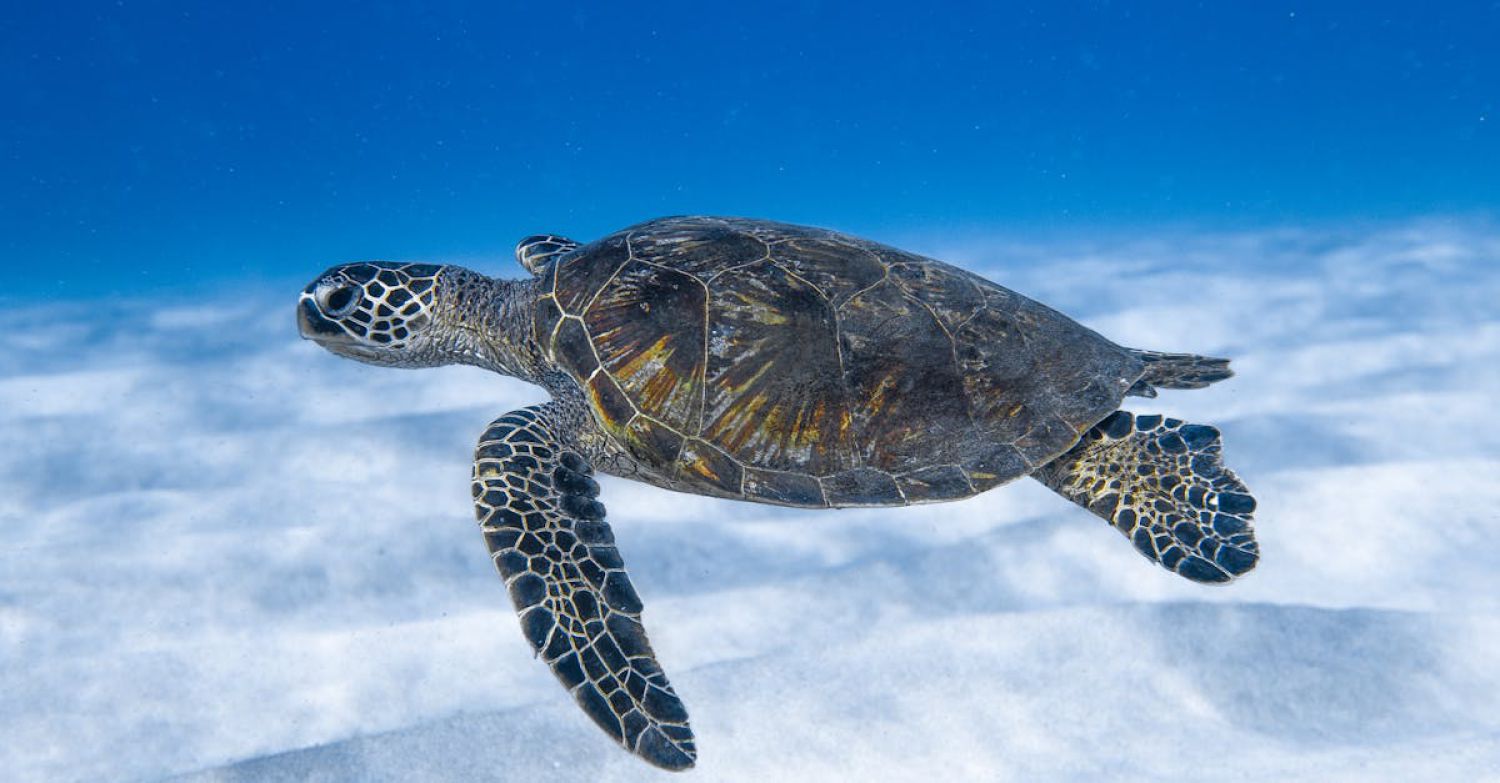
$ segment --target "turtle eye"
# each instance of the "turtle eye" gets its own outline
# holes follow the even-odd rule
[[[330,289],[321,297],[321,308],[326,316],[338,318],[347,315],[354,310],[357,300],[357,287],[345,283]]]

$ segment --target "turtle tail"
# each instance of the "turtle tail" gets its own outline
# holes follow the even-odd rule
[[[1032,474],[1051,489],[1105,519],[1130,539],[1138,551],[1166,568],[1192,581],[1216,583],[1228,582],[1252,569],[1260,557],[1251,522],[1256,503],[1244,484],[1222,462],[1219,430],[1157,415],[1136,416],[1121,409],[1096,425],[1069,451]]]
[[[1145,363],[1144,373],[1126,393],[1146,397],[1156,397],[1156,388],[1177,389],[1198,389],[1233,376],[1233,371],[1229,369],[1229,360],[1192,354],[1170,353],[1131,349],[1131,355]]]

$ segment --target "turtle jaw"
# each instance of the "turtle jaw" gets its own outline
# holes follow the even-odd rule
[[[305,292],[301,295],[297,308],[298,331],[301,337],[314,342],[335,355],[378,366],[397,367],[415,367],[438,366],[449,361],[424,350],[420,336],[407,343],[398,345],[372,345],[349,332],[339,321],[324,314],[314,293]]]
[[[300,298],[297,313],[298,329],[301,337],[322,343],[348,337],[347,333],[334,322],[321,313],[313,296],[304,292]]]
[[[312,341],[335,354],[374,364],[390,364],[390,359],[374,348],[361,344],[336,322],[322,314],[313,295],[303,292],[297,308],[298,331],[301,337]]]

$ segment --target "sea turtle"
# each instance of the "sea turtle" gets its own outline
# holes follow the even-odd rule
[[[471,487],[485,541],[515,604],[525,637],[592,719],[625,748],[664,768],[690,768],[697,754],[686,711],[657,662],[640,622],[641,607],[605,519],[594,471],[683,492],[803,508],[906,505],[966,498],[1027,474],[1109,522],[1144,555],[1194,582],[1226,582],[1254,567],[1259,553],[1251,528],[1252,496],[1220,459],[1220,433],[1212,427],[1116,409],[1126,395],[1155,396],[1155,389],[1196,389],[1231,376],[1226,359],[1126,349],[1035,301],[946,263],[826,230],[741,218],[675,217],[644,222],[586,245],[558,236],[529,236],[515,250],[530,279],[498,280],[457,266],[378,262],[337,265],[305,287],[297,308],[300,332],[336,354],[389,367],[473,364],[543,386],[553,399],[500,416],[480,435]]]

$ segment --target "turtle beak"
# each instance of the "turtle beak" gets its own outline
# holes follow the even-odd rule
[[[304,292],[301,297],[297,309],[297,317],[299,333],[305,339],[310,339],[321,342],[330,338],[344,335],[343,330],[321,313],[312,294]]]

